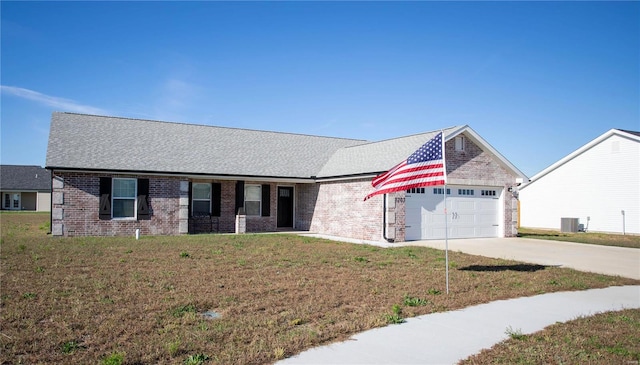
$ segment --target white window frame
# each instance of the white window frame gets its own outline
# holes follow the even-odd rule
[[[3,209],[8,210],[20,210],[22,209],[21,204],[21,193],[19,192],[4,192],[2,198],[2,203]],[[9,196],[9,205],[6,205],[6,197]],[[18,203],[18,207],[14,207],[14,203],[17,201]],[[14,199],[14,195],[17,196],[17,200]]]
[[[111,204],[111,215],[112,219],[119,220],[137,220],[137,185],[138,183],[137,178],[112,178]],[[114,217],[114,208],[115,204],[114,204],[116,200],[133,200],[133,216],[121,217]],[[116,181],[120,180],[134,180],[134,197],[124,197],[116,196],[115,192],[116,182]]]
[[[244,194],[244,200],[245,214],[248,216],[261,216],[262,214],[262,185],[256,184],[246,184],[244,188],[245,189]],[[259,196],[258,200],[247,200],[247,195],[248,197],[247,190],[250,188],[257,188],[259,192],[258,196]],[[258,210],[256,214],[250,214],[247,208],[247,202],[255,202],[257,201],[259,203],[258,208]]]
[[[194,182],[192,185],[192,212],[191,212],[193,216],[197,216],[195,214],[194,208],[195,210],[195,204],[193,204],[193,202],[200,201],[208,201],[209,203],[209,207],[208,211],[206,215],[211,215],[212,213],[212,184],[210,183]],[[208,187],[209,197],[208,199],[196,198],[194,193],[196,189],[196,185],[205,185]]]

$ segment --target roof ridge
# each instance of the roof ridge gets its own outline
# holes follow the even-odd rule
[[[345,140],[353,141],[370,142],[366,140],[350,138],[316,135],[301,133],[274,131],[246,128],[200,124],[189,123],[185,122],[167,121],[148,119],[133,118],[129,117],[111,116],[92,114],[68,112],[52,112],[55,114],[65,114],[83,116],[113,119],[119,119],[135,121],[140,121],[154,123],[159,123],[177,125],[214,128],[255,132],[278,134],[311,137],[330,139]]]

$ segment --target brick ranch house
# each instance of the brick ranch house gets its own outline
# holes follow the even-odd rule
[[[428,187],[363,199],[372,190],[371,178],[401,162],[440,131],[389,139],[380,142],[166,122],[55,112],[52,116],[46,163],[52,174],[52,234],[59,236],[87,236],[134,235],[138,228],[143,235],[172,235],[209,232],[232,233],[236,231],[236,217],[239,212],[246,214],[246,232],[259,232],[295,230],[365,241],[435,239],[444,238],[443,187]],[[467,125],[443,129],[448,182],[449,238],[482,237],[510,237],[516,234],[517,200],[511,191],[525,176]]]

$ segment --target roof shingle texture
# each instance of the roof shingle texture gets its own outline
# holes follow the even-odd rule
[[[332,157],[323,167],[317,176],[320,177],[326,177],[343,176],[376,173],[387,171],[402,161],[406,159],[428,141],[437,135],[441,131],[436,131],[375,142],[367,143],[343,148],[336,151]],[[445,136],[455,127],[443,130]]]
[[[0,189],[3,190],[40,191],[45,190],[51,190],[51,175],[49,171],[40,166],[20,165],[0,165]]]
[[[432,132],[377,142],[339,138],[199,125],[55,112],[52,117],[46,163],[47,168],[84,169],[170,173],[297,178],[330,177],[375,173],[387,170],[406,158],[438,132]]]

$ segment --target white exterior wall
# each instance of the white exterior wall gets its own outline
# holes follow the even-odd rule
[[[38,192],[37,195],[37,201],[36,210],[39,211],[50,211],[51,209],[51,193],[49,192]]]
[[[587,217],[591,217],[588,223],[588,231],[623,233],[623,216],[620,211],[625,210],[624,223],[626,233],[640,234],[640,142],[617,134],[612,135],[538,178],[534,177],[532,182],[520,190],[520,223],[521,227],[552,229],[560,230],[562,217],[579,218],[580,223],[587,226]]]

